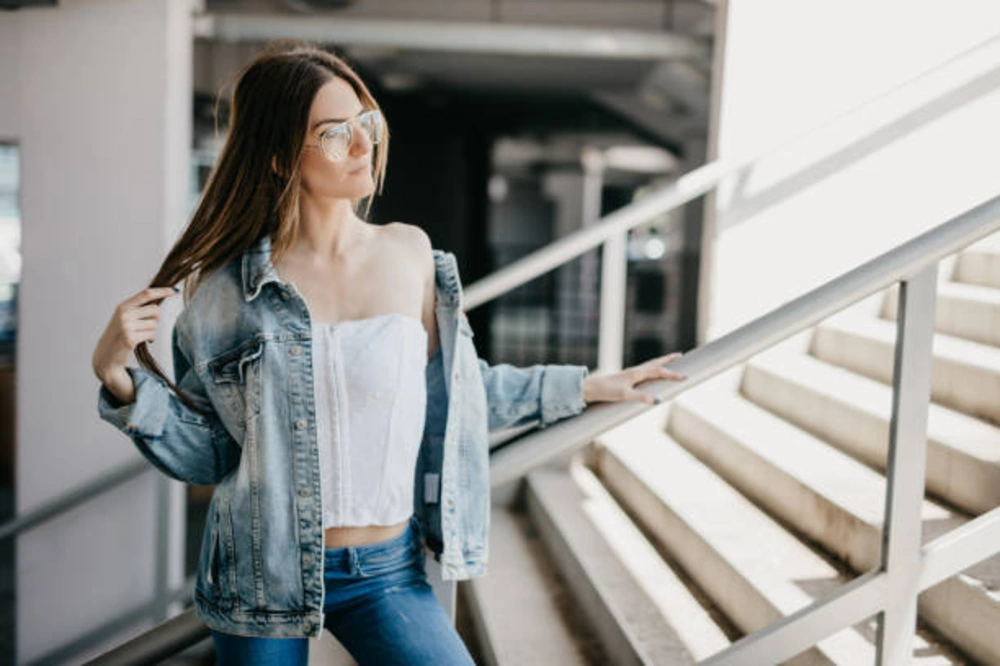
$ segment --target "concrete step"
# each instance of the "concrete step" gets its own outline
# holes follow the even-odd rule
[[[964,283],[1000,288],[1000,233],[991,235],[969,246],[962,251],[958,253],[952,279]]]
[[[941,333],[994,346],[1000,346],[1000,288],[954,282],[941,282],[938,286],[938,290],[935,307],[935,330]],[[881,317],[889,322],[897,319],[899,289],[897,285],[887,291]]]
[[[459,583],[459,590],[469,615],[484,663],[493,666],[537,663],[555,666],[579,666],[605,663],[604,656],[594,641],[580,640],[579,635],[583,634],[582,623],[567,611],[567,592],[557,579],[551,562],[547,561],[535,530],[523,515],[496,506],[492,509],[489,542],[490,558],[487,575]]]
[[[756,356],[745,365],[741,393],[756,404],[833,445],[880,472],[885,470],[892,404],[892,387],[805,354],[765,352]],[[932,403],[929,407],[926,477],[928,495],[976,516],[1000,505],[1000,428],[951,409]]]
[[[596,463],[601,479],[682,568],[742,632],[751,633],[797,611],[846,583],[851,578],[801,542],[663,432],[652,432],[642,437],[601,437]],[[793,664],[874,664],[875,617],[833,634],[810,649],[785,662]],[[960,664],[920,636],[917,641],[914,664]]]
[[[878,567],[886,488],[884,476],[812,435],[731,391],[692,391],[674,401],[668,428],[671,435],[694,455],[710,467],[738,491],[801,536],[849,564],[855,572],[865,572]],[[934,631],[960,650],[985,663],[1000,663],[1000,635],[989,627],[1000,627],[1000,557],[993,557],[923,592],[919,602],[920,615]],[[923,543],[968,522],[968,518],[931,501],[923,502]]]
[[[614,501],[590,471],[574,460],[568,469],[537,468],[528,475],[525,494],[528,513],[582,610],[588,616],[593,631],[601,638],[610,662],[617,665],[640,664],[680,665],[696,663],[729,645],[727,636]],[[530,663],[548,663],[537,659]]]
[[[935,333],[933,343],[932,393],[933,401],[1000,426],[1000,348],[939,333]],[[887,384],[892,382],[897,323],[874,318],[832,316],[816,327],[810,350],[811,354],[825,361],[854,371]]]

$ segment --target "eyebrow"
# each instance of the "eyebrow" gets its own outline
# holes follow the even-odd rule
[[[330,123],[344,122],[351,118],[331,118],[318,121],[313,124],[310,131],[314,131],[323,124]],[[356,117],[367,111],[367,109],[363,109],[352,117]]]

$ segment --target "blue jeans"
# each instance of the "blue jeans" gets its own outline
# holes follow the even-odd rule
[[[404,665],[475,666],[473,659],[447,614],[437,600],[426,578],[422,537],[417,520],[412,515],[407,530],[392,539],[370,544],[325,549],[324,574],[325,587],[324,610],[324,625],[350,653],[359,666],[379,666]],[[309,638],[269,638],[234,635],[211,630],[219,666],[257,666],[272,665],[307,666]]]

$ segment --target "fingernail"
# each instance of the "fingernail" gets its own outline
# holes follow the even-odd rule
[[[662,401],[660,397],[654,397],[654,404],[660,404]]]
[[[178,293],[180,292],[180,288],[175,286],[173,288],[176,293]]]

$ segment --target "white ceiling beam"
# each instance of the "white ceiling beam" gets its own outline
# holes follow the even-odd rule
[[[278,38],[287,38],[347,46],[372,46],[440,52],[483,53],[535,56],[591,57],[605,59],[686,59],[707,60],[710,56],[710,46],[706,40],[679,34],[614,28],[591,28],[402,20],[350,19],[312,15],[304,16],[225,14],[214,13],[196,16],[194,20],[195,37],[225,41],[265,41]]]

